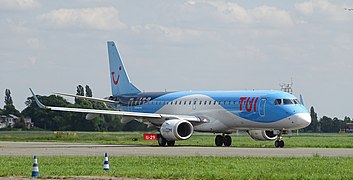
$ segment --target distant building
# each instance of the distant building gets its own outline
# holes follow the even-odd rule
[[[353,133],[353,123],[346,123],[345,128],[345,132],[349,133]]]
[[[4,115],[0,116],[0,129],[7,128],[13,128],[15,124],[20,123],[21,118],[18,117],[12,114],[11,114],[7,116]],[[25,119],[24,117],[24,122],[27,129],[28,129],[32,128],[34,124],[33,123],[31,120],[31,118],[27,117]]]

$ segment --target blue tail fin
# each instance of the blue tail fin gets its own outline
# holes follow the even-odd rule
[[[136,94],[142,92],[134,86],[130,81],[127,73],[124,66],[114,42],[112,41],[108,41],[107,44],[108,48],[108,52],[110,69],[111,84],[112,90],[112,95],[131,94]]]

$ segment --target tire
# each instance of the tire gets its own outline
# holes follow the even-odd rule
[[[285,141],[281,140],[279,142],[279,147],[282,148],[284,147],[284,142]]]
[[[170,146],[174,146],[175,145],[175,141],[167,141],[167,145]]]
[[[159,134],[157,137],[158,142],[159,146],[166,146],[167,141],[166,140],[163,136]]]
[[[224,141],[224,137],[220,135],[217,135],[215,139],[215,145],[219,147],[223,145]]]
[[[279,140],[276,140],[275,143],[275,147],[278,148],[279,148]]]
[[[225,136],[224,137],[224,146],[228,147],[231,146],[232,142],[232,140],[231,136],[227,135]]]

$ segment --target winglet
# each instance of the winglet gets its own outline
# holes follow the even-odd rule
[[[34,93],[30,87],[29,89],[31,92],[35,101],[36,101],[36,104],[41,108],[42,108],[46,109],[47,107],[40,102],[37,97]]]

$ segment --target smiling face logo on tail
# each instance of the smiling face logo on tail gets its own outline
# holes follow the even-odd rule
[[[112,79],[114,84],[117,85],[119,82],[120,77],[120,73],[118,73],[118,76],[116,80],[115,77],[115,72],[110,73],[112,74]],[[120,72],[122,68],[122,67],[120,65],[119,70]]]
[[[112,95],[132,94],[136,94],[141,92],[140,90],[133,85],[130,81],[127,73],[116,46],[115,46],[114,42],[110,41],[107,42],[108,49],[109,63],[110,69],[109,74],[111,81]]]

